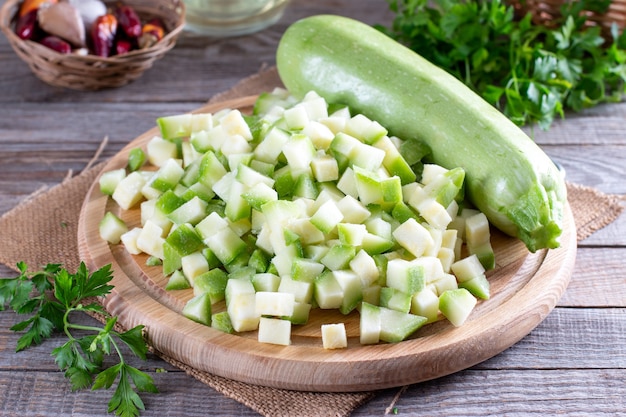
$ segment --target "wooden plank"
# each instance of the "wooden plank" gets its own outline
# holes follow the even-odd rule
[[[626,253],[626,248],[591,248],[589,249],[579,249],[572,279],[563,297],[559,302],[559,306],[578,307],[626,307],[626,264],[624,260]]]
[[[127,103],[94,102],[82,103],[78,106],[73,102],[51,104],[47,103],[19,103],[4,110],[3,119],[14,122],[0,124],[0,133],[4,139],[3,145],[9,145],[11,150],[24,152],[27,148],[27,144],[35,144],[43,151],[58,150],[59,146],[79,150],[94,149],[105,136],[109,136],[109,147],[118,146],[117,151],[121,146],[147,130],[155,126],[155,122],[158,117],[168,114],[187,112],[199,107],[212,96],[206,95],[202,100],[170,103],[166,102],[144,104],[131,102]],[[38,115],[36,117],[24,117],[30,113]]]
[[[570,415],[619,416],[626,405],[624,401],[626,393],[622,370],[593,371],[575,370],[562,373],[557,371],[516,370],[486,373],[482,371],[468,370],[433,382],[427,382],[409,387],[394,404],[400,416],[409,410],[419,410],[420,414],[435,417],[502,415],[550,415],[565,414]],[[94,416],[103,415],[110,393],[105,391],[59,392],[58,387],[67,383],[60,373],[33,372],[18,380],[6,373],[0,371],[0,386],[8,388],[0,405],[7,414],[14,415],[56,416],[63,414]],[[144,399],[147,409],[141,416],[222,416],[226,415],[257,416],[255,412],[235,401],[219,395],[211,395],[212,390],[199,382],[179,373],[154,374],[157,385],[169,387],[158,394],[145,394]],[[382,415],[393,402],[398,390],[386,390],[379,392],[375,398],[355,411],[352,416]]]
[[[28,317],[19,315],[10,310],[0,311],[0,371],[32,371],[36,369],[42,371],[54,371],[59,369],[50,355],[52,350],[67,341],[67,337],[60,333],[55,333],[49,339],[45,339],[42,344],[33,346],[28,349],[19,352],[15,352],[17,342],[22,333],[11,331],[10,327]],[[170,371],[179,369],[168,364],[154,354],[149,353],[145,362],[132,354],[126,346],[122,344],[121,348],[128,362],[132,365],[148,372],[160,368]],[[77,313],[71,320],[77,324],[102,327],[101,323],[84,313]],[[75,335],[79,336],[88,334],[77,330]]]
[[[501,354],[468,370],[452,375],[410,386],[397,403],[399,411],[416,408],[425,415],[502,415],[532,405],[544,415],[549,415],[558,402],[554,395],[566,400],[571,410],[597,415],[596,411],[606,410],[608,414],[620,408],[618,399],[626,395],[623,374],[626,363],[626,318],[624,309],[582,309],[556,308],[541,325],[518,343]],[[84,391],[72,393],[64,377],[57,371],[48,353],[61,341],[49,340],[41,346],[15,354],[11,353],[17,336],[6,329],[14,322],[9,312],[1,312],[0,317],[0,387],[5,387],[4,410],[18,412],[28,410],[43,416],[60,414],[67,406],[86,415],[101,415],[93,404],[106,404],[109,393]],[[240,404],[215,394],[213,390],[165,363],[151,356],[147,363],[129,356],[129,363],[151,373],[162,393],[143,397],[149,411],[141,415],[159,415],[165,410],[174,415],[196,416],[201,412],[210,413],[209,408],[219,410],[220,414],[257,415]],[[374,399],[356,411],[354,415],[382,415],[399,389],[379,391]],[[44,403],[55,402],[54,414],[45,414]],[[93,323],[92,318],[84,317],[80,323]],[[157,368],[166,369],[167,373],[154,373]],[[16,380],[14,376],[17,370],[23,377]],[[26,386],[31,396],[21,394]],[[453,408],[444,410],[442,403]],[[64,397],[63,403],[55,403]],[[604,386],[608,389],[593,388]]]
[[[618,369],[626,367],[626,310],[622,308],[607,308],[603,309],[585,308],[568,308],[558,307],[532,332],[514,346],[495,357],[474,367],[482,370],[515,369],[605,369],[614,368]]]
[[[495,372],[470,369],[441,379],[410,386],[406,391],[394,390],[385,390],[366,405],[353,413],[352,417],[389,414],[394,416],[394,406],[399,416],[408,413],[433,417],[472,417],[515,415],[513,416],[536,416],[575,415],[584,416],[624,416],[626,408],[626,387],[623,369],[593,370],[507,370]],[[393,398],[400,393],[399,399]]]
[[[596,188],[604,193],[626,194],[626,184],[623,180],[626,176],[626,172],[623,146],[612,145],[602,146],[566,146],[551,145],[542,147],[545,152],[564,167],[567,181]]]
[[[461,417],[495,415],[586,415],[615,417],[624,415],[626,392],[623,369],[558,371],[552,370],[510,370],[491,372],[471,369],[436,380],[410,386],[393,402],[400,389],[392,389],[381,391],[370,401],[354,411],[351,417],[384,415],[388,407],[394,403],[399,415],[419,411],[419,415],[427,415],[431,417]],[[58,388],[67,384],[61,373],[51,373],[35,371],[17,379],[10,373],[0,372],[0,387],[4,388],[0,406],[7,415],[39,416],[43,417],[65,415],[103,416],[111,392],[86,390],[75,392]],[[154,375],[157,385],[165,388],[158,394],[147,394],[143,396],[147,410],[140,415],[146,417],[181,416],[194,417],[236,415],[241,416],[259,416],[256,412],[235,401],[215,393],[212,389],[181,373],[168,372]]]
[[[0,371],[0,388],[2,392],[0,399],[1,415],[22,416],[54,417],[62,415],[106,416],[107,404],[113,392],[112,390],[89,390],[71,391],[68,381],[60,371],[50,372],[34,370],[20,373],[20,378],[15,378],[15,371]],[[259,416],[256,412],[236,401],[220,394],[204,384],[180,371],[170,371],[162,373],[150,372],[160,392],[156,394],[142,393],[141,397],[147,410],[140,414],[144,417],[159,417],[174,416],[197,417],[236,415],[241,416]]]
[[[500,354],[473,367],[480,370],[529,369],[595,369],[622,368],[626,367],[626,310],[622,308],[570,308],[556,307],[541,324],[520,341]],[[0,371],[53,371],[57,369],[49,353],[65,340],[61,335],[53,337],[42,344],[18,353],[13,353],[20,333],[10,332],[9,327],[19,321],[13,312],[0,312]],[[129,363],[146,371],[162,368],[169,370],[175,369],[155,356],[150,354],[148,360],[144,362],[133,356],[127,356]],[[82,324],[98,325],[95,320],[85,315],[78,315],[75,322]]]
[[[622,247],[626,246],[626,213],[622,213],[622,215],[612,223],[606,227],[596,232],[586,239],[579,243],[579,248],[589,246],[596,247],[609,246],[618,247],[616,246]]]
[[[571,411],[596,415],[601,411],[609,415],[622,411],[625,390],[623,374],[626,363],[626,344],[623,336],[626,332],[626,318],[621,310],[572,309],[556,308],[539,327],[516,345],[494,358],[465,371],[452,375],[410,386],[397,403],[399,410],[416,408],[426,415],[501,415],[507,412],[521,411],[521,407],[532,406],[544,415],[553,414],[557,395],[568,404],[561,404]],[[52,360],[42,361],[55,343],[45,343],[42,347],[10,355],[6,348],[12,349],[17,336],[5,330],[9,324],[4,319],[8,314],[4,311],[0,316],[0,377],[0,386],[5,387],[5,411],[19,411],[21,406],[40,415],[60,415],[68,405],[76,412],[94,413],[103,410],[109,395],[101,391],[72,393],[61,373],[55,370]],[[158,387],[167,387],[158,395],[148,395],[144,398],[149,411],[142,415],[156,415],[166,409],[173,415],[184,415],[194,416],[201,412],[210,413],[201,406],[210,400],[224,413],[227,408],[237,415],[257,415],[245,407],[214,393],[211,389],[154,358],[145,363],[129,356],[130,363],[148,372],[161,368],[167,369],[168,373],[152,373]],[[374,399],[355,411],[354,415],[381,415],[399,390],[392,389],[379,392]],[[41,408],[52,400],[55,414],[44,414],[51,410]],[[30,395],[22,395],[26,387]]]
[[[597,146],[602,145],[622,145],[626,127],[623,122],[626,115],[626,102],[605,104],[577,113],[569,112],[564,119],[557,119],[547,131],[527,126],[523,128],[538,143],[544,145],[564,145],[576,143],[584,143]]]

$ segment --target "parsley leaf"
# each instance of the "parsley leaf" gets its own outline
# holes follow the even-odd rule
[[[124,333],[119,334],[119,338],[132,350],[135,355],[143,359],[145,359],[148,351],[147,346],[144,341],[143,334],[144,325],[139,325],[129,330]]]
[[[26,332],[18,339],[16,351],[20,351],[25,349],[34,344],[40,344],[42,340],[48,337],[52,334],[53,326],[51,322],[45,318],[39,315],[35,315],[27,320],[17,324],[11,327],[11,330],[16,331],[20,331],[25,329],[30,326]]]
[[[604,14],[611,2],[607,0],[585,0],[574,2],[565,2],[549,26],[533,24],[531,14],[519,15],[514,8],[502,0],[468,0],[461,2],[446,0],[387,0],[389,7],[395,14],[391,27],[375,25],[381,31],[452,74],[497,108],[518,125],[535,124],[547,130],[557,116],[563,118],[567,110],[578,111],[603,103],[620,101],[626,90],[626,34],[620,33],[615,25],[607,36],[600,26],[587,24],[588,11]]]
[[[110,388],[117,378],[119,378],[118,384],[114,394],[109,404],[109,412],[115,411],[118,416],[135,416],[137,410],[145,410],[143,401],[132,387],[130,382],[132,381],[137,391],[146,392],[158,392],[156,387],[149,376],[143,372],[123,362],[122,362],[98,374],[94,382],[92,389]]]
[[[82,304],[92,298],[106,296],[114,287],[108,283],[112,280],[111,266],[107,265],[91,273],[82,262],[77,271],[71,273],[57,264],[49,264],[40,271],[29,276],[26,264],[22,262],[17,265],[19,277],[0,279],[0,310],[7,305],[18,314],[28,314],[32,316],[10,327],[14,331],[25,331],[16,344],[19,351],[40,343],[57,331],[65,333],[68,340],[51,351],[58,368],[63,371],[73,390],[88,388],[96,389],[109,388],[117,381],[117,385],[108,406],[108,411],[124,417],[136,416],[146,407],[137,392],[158,392],[151,376],[127,364],[120,349],[121,344],[125,345],[136,355],[145,361],[148,348],[143,335],[144,326],[140,325],[122,333],[115,331],[116,317],[108,317],[103,327],[79,325],[71,321],[70,316],[75,312],[97,312],[106,315],[105,310],[97,303]],[[113,352],[119,357],[119,363],[103,370],[104,357]],[[77,337],[77,332],[89,334]]]

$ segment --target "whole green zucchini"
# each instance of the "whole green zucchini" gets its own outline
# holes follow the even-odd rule
[[[564,179],[551,159],[520,129],[496,109],[451,75],[370,26],[348,18],[331,15],[317,15],[300,20],[291,25],[281,38],[276,55],[279,74],[285,86],[294,96],[301,98],[307,91],[314,90],[331,103],[342,103],[382,124],[391,134],[401,138],[422,141],[431,147],[433,162],[448,168],[461,167],[466,171],[466,193],[471,202],[486,214],[491,223],[504,232],[522,240],[530,251],[559,246],[566,195]]]

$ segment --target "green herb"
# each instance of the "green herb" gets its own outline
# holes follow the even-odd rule
[[[21,262],[16,265],[20,273],[18,277],[0,279],[0,311],[7,305],[18,314],[30,314],[29,318],[11,327],[13,331],[25,331],[18,341],[16,351],[20,351],[43,341],[57,331],[63,332],[68,338],[67,342],[51,351],[56,363],[70,381],[74,390],[90,387],[94,389],[109,388],[117,381],[117,386],[108,406],[108,411],[121,416],[137,416],[145,407],[137,392],[158,392],[151,376],[127,364],[124,360],[120,347],[123,342],[138,357],[145,359],[148,348],[142,334],[143,326],[139,325],[123,333],[113,330],[118,317],[109,317],[101,305],[90,300],[109,294],[113,286],[108,284],[112,278],[111,266],[107,265],[90,274],[83,262],[74,275],[57,264],[50,264],[29,276],[26,263]],[[74,312],[93,312],[105,315],[107,321],[103,327],[86,326],[73,323],[70,318]],[[103,359],[113,351],[118,355],[120,362],[108,368],[103,368]],[[75,336],[79,332],[88,336]]]
[[[380,30],[455,76],[496,107],[518,125],[537,123],[542,129],[548,129],[556,116],[564,117],[566,110],[578,111],[602,103],[620,101],[625,91],[626,71],[626,34],[620,34],[615,24],[609,33],[602,33],[602,27],[589,25],[586,11],[605,12],[611,1],[585,0],[574,2],[564,2],[559,16],[554,18],[549,26],[533,24],[530,13],[517,17],[513,7],[500,0],[468,0],[460,2],[449,0],[387,0],[395,16],[391,27],[375,26]]]

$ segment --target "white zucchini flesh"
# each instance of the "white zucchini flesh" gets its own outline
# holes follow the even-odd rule
[[[470,281],[477,274],[485,275],[476,262],[464,266],[459,247],[464,232],[481,244],[489,243],[489,235],[475,210],[463,216],[455,199],[446,208],[435,199],[450,182],[448,169],[434,165],[426,167],[420,183],[397,147],[402,139],[387,137],[383,126],[361,115],[352,116],[344,110],[329,116],[327,103],[312,91],[303,101],[288,99],[292,107],[277,109],[268,106],[267,113],[256,115],[256,122],[268,124],[263,138],[254,137],[242,114],[235,110],[194,119],[170,116],[158,122],[164,132],[185,132],[182,138],[186,157],[173,153],[167,139],[153,138],[148,147],[148,159],[160,165],[127,175],[117,172],[105,178],[103,191],[127,210],[142,202],[142,225],[129,232],[108,214],[101,233],[114,245],[120,240],[132,254],[144,252],[163,260],[178,283],[182,279],[194,290],[194,300],[184,313],[191,319],[211,326],[211,311],[202,295],[210,287],[212,300],[225,298],[230,326],[223,327],[223,314],[213,327],[242,332],[259,330],[259,342],[289,345],[291,326],[305,323],[312,308],[337,309],[344,314],[361,310],[361,344],[402,341],[425,323],[441,319],[439,295],[456,288],[459,281],[468,281],[467,287],[485,292],[484,281]],[[345,331],[341,323],[321,329],[325,349],[344,348]],[[216,294],[221,284],[204,282],[218,269],[222,270],[215,277],[228,277],[221,294]],[[221,129],[222,140],[213,142],[199,139],[203,133]],[[466,302],[455,316],[453,304],[449,304],[451,318],[469,314]],[[476,218],[470,232],[449,228],[465,226],[469,218]],[[231,137],[235,143],[245,143],[236,154],[234,146],[224,145]],[[146,192],[146,184],[157,184],[150,192]],[[268,94],[265,99],[278,99],[276,95]],[[453,269],[461,271],[458,282]],[[306,186],[297,182],[308,177]],[[312,132],[313,139],[303,132]]]

